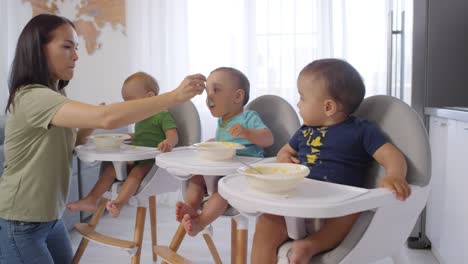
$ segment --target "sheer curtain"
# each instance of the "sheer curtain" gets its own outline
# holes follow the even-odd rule
[[[366,96],[386,93],[387,51],[387,33],[388,13],[390,9],[390,1],[382,0],[352,0],[342,1],[334,0],[332,3],[332,17],[333,25],[332,29],[333,39],[332,51],[331,56],[345,59],[353,65],[360,72],[364,79],[366,86]]]
[[[249,1],[239,1],[233,0],[229,1],[203,0],[189,1],[187,6],[188,14],[188,39],[189,55],[188,59],[190,72],[201,72],[207,77],[212,70],[222,66],[227,66],[234,67],[240,70],[250,77],[250,59],[250,23],[251,19],[249,11]],[[205,103],[206,95],[192,99],[196,105],[203,123],[202,130],[202,139],[206,140],[215,136],[216,125],[216,119],[212,116]],[[252,82],[252,90],[256,89]]]
[[[199,0],[195,1],[173,0],[140,0],[127,2],[127,19],[131,64],[132,70],[144,70],[155,75],[160,82],[163,91],[173,89],[185,75],[196,73],[208,74],[214,69],[221,66],[231,66],[243,71],[249,77],[251,84],[251,99],[264,94],[274,94],[283,97],[295,108],[298,97],[296,82],[299,71],[311,61],[322,58],[333,57],[345,59],[355,66],[363,76],[367,87],[367,96],[385,93],[386,77],[386,35],[389,0],[319,0]],[[192,98],[202,118],[202,134],[203,140],[214,137],[217,121],[212,117],[205,104],[206,94]]]
[[[9,93],[8,90],[8,80],[10,71],[10,67],[13,59],[18,38],[22,30],[31,17],[31,11],[23,6],[27,5],[21,1],[11,0],[0,1],[0,75],[0,111],[4,112]]]
[[[266,94],[275,94],[287,99],[295,108],[298,97],[296,89],[296,79],[299,72],[306,64],[316,59],[330,57],[343,58],[355,66],[363,75],[367,88],[367,96],[385,93],[386,75],[386,27],[389,5],[387,0],[262,0],[249,1],[227,0],[171,1],[166,0],[150,1],[127,1],[128,9],[128,31],[132,57],[132,67],[146,70],[155,75],[161,81],[163,89],[173,89],[185,75],[200,72],[206,75],[212,70],[221,66],[229,66],[237,68],[247,74],[251,82],[251,98]],[[211,115],[205,105],[205,95],[193,99],[200,113],[203,123],[203,140],[213,137],[217,122]]]
[[[296,81],[299,71],[307,64],[314,60],[329,57],[345,59],[355,66],[363,76],[366,83],[368,95],[385,93],[386,75],[386,58],[387,50],[386,37],[388,4],[386,0],[298,0],[294,1],[280,0],[257,0],[255,14],[255,34],[252,44],[255,49],[256,60],[252,61],[255,70],[250,73],[254,79],[257,87],[256,95],[269,93],[280,95],[294,105],[298,98],[296,87]]]
[[[157,79],[162,93],[174,89],[189,72],[188,61],[187,7],[186,0],[134,0],[126,2],[127,34],[129,43],[130,72],[143,71],[153,75]],[[175,206],[175,202],[182,199],[180,191],[171,193],[164,193],[157,196],[157,203],[171,206]]]
[[[187,15],[186,0],[134,0],[126,1],[127,33],[129,43],[130,65],[131,72],[140,71],[145,71],[151,74],[158,80],[162,92],[171,90],[177,86],[180,82],[189,72],[188,65],[188,46]]]

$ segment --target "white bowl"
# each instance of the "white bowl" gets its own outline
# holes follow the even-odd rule
[[[262,164],[255,164],[251,165],[257,170],[247,167],[242,167],[237,170],[239,173],[245,176],[250,187],[261,192],[272,193],[286,193],[296,189],[297,185],[309,174],[309,168],[306,166],[298,164],[286,163],[266,163]],[[261,175],[258,171],[262,173]]]
[[[96,147],[97,152],[98,151],[108,151],[119,150],[124,141],[125,140],[130,138],[130,136],[126,134],[99,134],[95,135],[92,135],[88,137],[88,138],[92,140]]]
[[[230,142],[212,141],[214,142],[206,142],[193,144],[198,151],[202,158],[210,160],[225,160],[232,159],[235,154],[236,154],[236,150],[245,148],[245,146],[241,144]]]

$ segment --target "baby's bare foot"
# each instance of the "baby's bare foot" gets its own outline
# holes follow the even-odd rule
[[[96,211],[97,207],[97,201],[91,198],[86,197],[82,199],[66,205],[66,208],[71,211],[89,211],[93,212]]]
[[[197,217],[198,215],[197,211],[194,209],[189,205],[183,202],[178,201],[176,204],[176,220],[179,222],[181,222],[185,214],[189,214],[192,217]]]
[[[120,209],[121,209],[118,205],[113,203],[114,202],[108,201],[106,205],[106,208],[111,216],[115,218],[117,218],[118,217],[120,213]]]
[[[297,240],[293,242],[291,250],[289,257],[289,263],[292,264],[308,264],[311,258],[316,254],[317,254],[316,248],[314,246],[310,241],[306,240]]]
[[[199,224],[198,221],[198,217],[196,218],[191,217],[189,214],[185,214],[181,222],[187,234],[193,237],[194,236],[196,236],[202,229]]]

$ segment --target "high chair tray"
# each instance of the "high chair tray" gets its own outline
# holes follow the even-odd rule
[[[146,147],[127,145],[123,144],[119,150],[111,151],[97,151],[95,144],[87,144],[75,147],[76,154],[81,160],[89,162],[96,161],[128,161],[150,159],[154,158],[160,151],[156,148]]]
[[[298,185],[296,190],[286,194],[270,194],[257,191],[250,188],[244,176],[239,174],[234,174],[222,178],[218,183],[218,191],[233,207],[246,214],[268,213],[285,216],[309,218],[322,218],[342,216],[357,212],[373,209],[390,202],[399,202],[389,190],[381,188],[373,189],[367,189],[319,181],[310,179],[306,179]]]
[[[211,176],[225,175],[235,173],[237,169],[245,165],[239,161],[250,164],[267,160],[263,158],[238,156],[234,159],[215,161],[201,158],[197,151],[193,149],[182,150],[182,151],[163,153],[159,155],[156,160],[156,164],[160,167],[166,169],[172,173],[179,175],[199,174],[208,176],[213,175]]]

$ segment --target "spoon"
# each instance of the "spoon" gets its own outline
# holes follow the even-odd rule
[[[235,157],[236,161],[237,161],[248,167],[248,168],[253,170],[258,174],[264,174],[261,171],[247,163],[241,160],[238,156],[234,155],[233,157]]]
[[[205,89],[207,96],[207,103],[209,107],[212,107],[216,104],[209,98],[208,94],[208,91],[206,86],[205,85]]]

